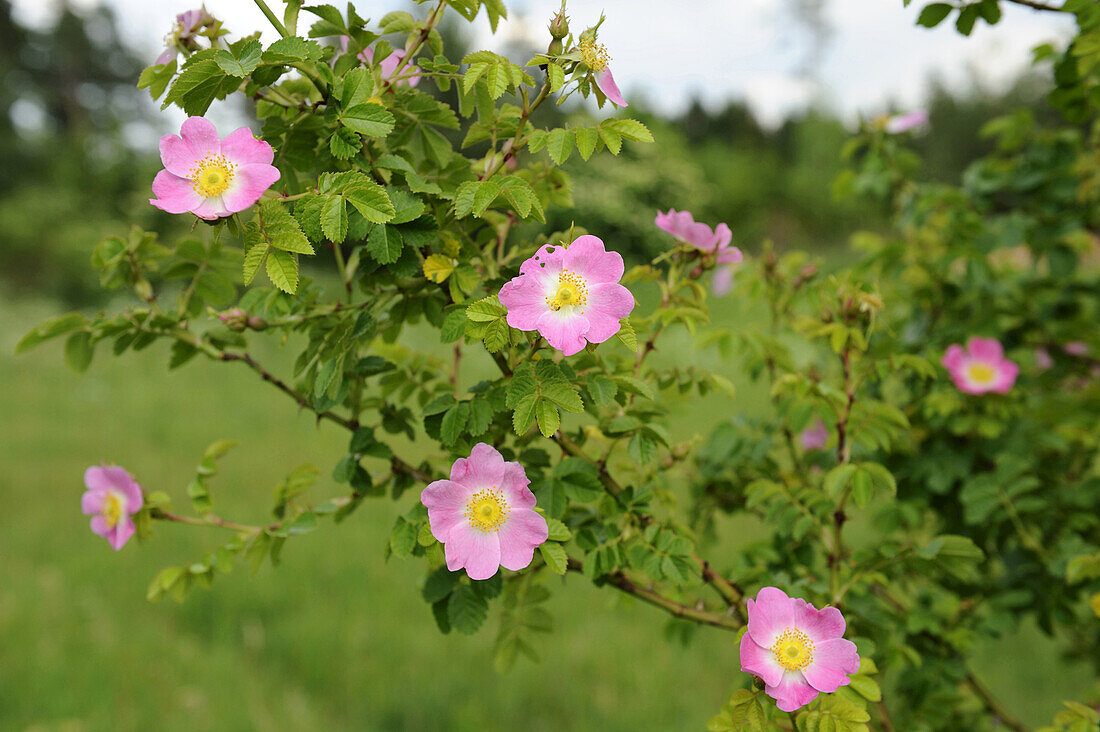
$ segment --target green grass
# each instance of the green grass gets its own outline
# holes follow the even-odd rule
[[[184,488],[204,447],[217,438],[238,439],[212,486],[219,513],[252,523],[264,520],[273,487],[296,463],[313,462],[326,474],[346,447],[346,433],[315,422],[240,366],[196,360],[177,372],[165,372],[166,350],[158,346],[114,360],[100,353],[88,374],[78,378],[64,367],[56,344],[13,359],[11,351],[20,333],[56,310],[53,305],[4,304],[0,340],[0,378],[6,403],[0,423],[0,658],[0,729],[98,729],[643,730],[701,729],[745,676],[740,673],[732,634],[702,627],[688,649],[662,640],[663,614],[575,576],[551,582],[556,632],[541,642],[542,663],[521,662],[503,677],[492,670],[493,617],[476,636],[440,635],[418,593],[424,566],[417,560],[383,562],[382,551],[394,518],[416,502],[416,490],[397,503],[381,500],[366,503],[348,521],[287,542],[280,568],[265,567],[253,578],[243,567],[179,605],[170,600],[151,605],[144,598],[146,585],[159,568],[200,558],[226,534],[211,529],[158,524],[154,541],[115,552],[90,532],[78,506],[84,467],[102,461],[124,464],[150,490],[165,490],[185,506]],[[1047,718],[1086,681],[1060,668],[1052,647],[1032,631],[989,647],[981,668],[1010,708],[1035,721]],[[716,399],[674,419],[674,429],[694,424],[697,432],[728,416],[732,402]],[[758,408],[767,397],[726,366],[741,389],[737,409]],[[763,535],[763,526],[741,519],[724,551]],[[672,336],[659,353],[669,360],[689,346],[687,337]],[[314,496],[341,492],[325,477]],[[743,315],[725,308],[721,319],[737,323]],[[712,355],[706,366],[723,368]]]

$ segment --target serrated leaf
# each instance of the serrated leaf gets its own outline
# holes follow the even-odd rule
[[[348,160],[354,157],[362,148],[362,141],[357,132],[345,127],[336,129],[329,141],[329,146],[331,154],[336,158],[340,160]]]
[[[367,250],[374,259],[381,264],[393,264],[399,260],[404,244],[401,235],[396,228],[385,224],[377,224],[371,230],[367,243]]]
[[[448,602],[447,615],[449,623],[453,628],[464,634],[474,634],[481,626],[487,617],[488,607],[487,601],[468,584],[463,584],[456,588],[450,595]]]
[[[371,137],[385,137],[394,129],[395,121],[392,113],[379,104],[370,103],[357,105],[343,111],[340,118],[344,126],[358,133]]]
[[[342,196],[330,195],[325,197],[321,212],[321,226],[326,238],[338,245],[346,239],[349,223],[346,207],[346,201]]]
[[[620,135],[628,140],[653,143],[654,141],[652,134],[644,124],[636,120],[630,119],[618,119],[610,121],[610,126]]]
[[[266,261],[266,271],[272,283],[281,290],[290,294],[295,294],[298,284],[298,264],[295,255],[281,250],[271,250]]]
[[[496,199],[500,192],[500,187],[494,180],[485,180],[480,182],[475,191],[472,202],[472,207],[471,212],[476,216],[481,216],[492,202]]]
[[[386,223],[394,218],[396,212],[394,206],[383,187],[365,180],[357,183],[343,192],[343,195],[352,206],[365,218],[369,221],[376,224]]]
[[[620,328],[616,335],[619,341],[623,343],[627,348],[636,353],[638,346],[635,329],[627,317],[620,321]]]
[[[613,155],[617,155],[621,152],[622,144],[622,136],[605,121],[598,128],[598,132],[602,141],[608,149]]]
[[[546,146],[549,154],[551,158],[556,164],[560,165],[566,161],[570,156],[574,145],[575,136],[573,131],[563,128],[558,128],[551,131],[548,136]]]
[[[536,416],[540,432],[545,438],[550,438],[557,432],[560,425],[560,415],[557,407],[551,402],[544,400],[540,400],[536,407]]]
[[[560,575],[565,575],[568,565],[568,557],[563,547],[559,544],[548,541],[539,546],[540,552],[546,564],[551,570]]]
[[[565,75],[562,67],[555,63],[547,64],[547,72],[550,83],[550,91],[553,93],[561,89],[564,84]]]
[[[260,240],[274,248],[293,253],[313,255],[315,251],[302,231],[297,221],[287,212],[282,203],[277,200],[264,200],[259,209]]]
[[[575,130],[577,149],[583,160],[587,161],[593,153],[600,138],[600,135],[597,129],[584,127]]]
[[[262,47],[259,41],[255,39],[249,39],[236,53],[223,49],[216,51],[214,58],[219,67],[226,73],[242,79],[252,73],[261,62]]]
[[[522,435],[526,433],[535,419],[535,410],[539,400],[536,395],[532,394],[521,399],[516,403],[513,413],[513,427],[517,435]]]
[[[243,260],[243,281],[246,286],[251,284],[264,261],[269,249],[268,245],[262,241],[258,241],[249,248]]]
[[[440,254],[432,254],[425,258],[423,265],[423,271],[426,278],[430,281],[436,283],[441,283],[445,281],[454,270],[455,262],[450,258]]]

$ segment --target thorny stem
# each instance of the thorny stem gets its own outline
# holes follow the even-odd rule
[[[412,47],[408,51],[395,68],[391,75],[390,84],[394,83],[406,66],[412,61],[419,51],[420,48],[429,36],[431,31],[439,22],[441,18],[446,4],[446,0],[441,0],[435,8],[434,8],[425,21],[425,23]]]
[[[493,165],[485,172],[483,179],[489,179],[504,166],[509,158],[515,155],[517,150],[521,147],[521,136],[524,131],[529,116],[543,103],[550,93],[550,81],[548,76],[539,93],[529,105],[525,105],[518,122],[515,134],[502,145],[499,160],[493,157]]]
[[[840,566],[844,556],[842,530],[847,517],[843,510],[852,490],[852,483],[848,482],[837,501],[833,514],[832,551],[829,558],[830,572],[830,592],[833,604],[839,604],[842,594],[840,590]],[[836,424],[838,435],[837,458],[839,464],[849,463],[851,458],[851,445],[848,427],[855,396],[851,365],[851,346],[846,346],[841,356],[846,401],[842,412],[839,416]]]

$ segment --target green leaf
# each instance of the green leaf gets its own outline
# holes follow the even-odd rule
[[[483,299],[469,303],[466,308],[465,312],[468,319],[475,322],[490,322],[505,316],[507,312],[506,308],[502,305],[496,295],[492,295]]]
[[[393,555],[399,558],[406,558],[410,556],[417,542],[417,535],[418,531],[416,525],[410,522],[403,517],[399,517],[390,536],[389,545]]]
[[[475,192],[472,203],[472,211],[473,215],[480,217],[492,202],[496,199],[500,192],[500,187],[494,180],[486,180],[480,182]]]
[[[223,99],[239,85],[239,79],[227,75],[212,57],[214,52],[210,50],[195,54],[189,59],[171,87],[162,104],[163,109],[174,103],[192,116],[204,116],[214,99]]]
[[[609,121],[610,126],[620,135],[627,140],[653,143],[654,139],[651,133],[645,125],[637,120],[629,119],[617,119]]]
[[[336,129],[329,141],[329,145],[330,151],[334,157],[340,160],[348,160],[354,157],[362,148],[362,141],[358,133],[348,128],[345,127]]]
[[[292,253],[312,255],[316,253],[298,223],[278,200],[270,199],[264,201],[259,208],[260,233],[264,242],[277,249]],[[255,240],[249,240],[250,249],[256,245]]]
[[[288,64],[308,60],[317,61],[323,56],[323,48],[315,41],[308,41],[299,37],[287,37],[274,42],[262,55],[263,62],[278,64]]]
[[[444,566],[438,568],[427,577],[421,594],[424,600],[430,604],[438,602],[449,596],[454,589],[459,583],[462,576],[461,572],[451,572]]]
[[[930,28],[934,27],[944,20],[951,12],[955,8],[950,4],[937,2],[925,6],[919,15],[916,24]]]
[[[550,132],[547,141],[547,150],[551,158],[556,164],[560,165],[566,161],[570,156],[574,145],[575,133],[571,130],[563,128],[556,128]]]
[[[618,339],[631,351],[636,352],[638,347],[636,332],[628,318],[625,318],[620,321],[620,328],[616,335]]]
[[[560,417],[558,409],[553,403],[541,399],[536,406],[536,416],[540,432],[544,437],[549,438],[553,436],[557,431],[560,425]]]
[[[266,271],[272,283],[281,290],[293,295],[297,290],[298,280],[298,264],[295,255],[281,250],[272,250],[266,260]]]
[[[568,541],[572,538],[572,533],[568,527],[560,520],[553,518],[546,518],[549,532],[549,541],[563,542]]]
[[[395,208],[385,190],[380,186],[368,180],[363,180],[346,190],[343,194],[362,216],[372,223],[379,224],[388,222],[396,216]]]
[[[425,258],[423,265],[423,271],[425,278],[434,283],[442,283],[449,277],[454,270],[455,264],[454,260],[441,254],[432,254]]]
[[[321,213],[321,226],[326,238],[338,245],[346,239],[349,223],[346,207],[346,201],[342,196],[330,195],[325,197]]]
[[[87,321],[83,314],[74,312],[49,319],[41,323],[23,337],[15,347],[14,353],[18,355],[48,340],[84,327]]]
[[[594,128],[583,127],[575,130],[577,149],[583,160],[587,161],[593,153],[600,138],[600,134],[598,130]]]
[[[252,73],[261,62],[262,47],[259,41],[255,39],[249,39],[245,44],[234,52],[222,49],[217,50],[214,57],[217,64],[225,73],[242,79]]]
[[[399,260],[404,244],[400,232],[394,227],[383,224],[377,224],[371,230],[366,247],[373,259],[381,264],[393,264]]]
[[[486,619],[488,611],[488,602],[468,584],[462,584],[451,593],[448,603],[447,616],[450,626],[464,634],[473,634],[479,629]]]
[[[175,74],[177,66],[176,61],[172,60],[167,64],[152,65],[144,69],[140,75],[137,85],[138,89],[148,89],[152,99],[156,100],[164,93]]]
[[[64,357],[68,366],[78,373],[84,373],[90,366],[94,353],[90,332],[85,331],[74,333],[66,340],[64,351]]]
[[[525,397],[518,401],[514,408],[513,415],[513,427],[517,435],[522,435],[526,433],[535,419],[535,411],[536,407],[539,403],[539,398],[533,394]]]
[[[340,117],[342,124],[355,132],[371,137],[385,137],[394,129],[395,120],[392,114],[382,106],[374,103],[366,103],[357,105],[345,110]]]
[[[468,420],[470,413],[470,406],[469,402],[459,402],[452,407],[444,414],[440,429],[440,437],[443,443],[449,445],[454,443],[462,433]]]
[[[547,65],[547,72],[550,83],[550,91],[553,93],[561,89],[564,84],[565,75],[564,70],[561,66],[555,63],[551,63]]]
[[[566,574],[568,563],[568,557],[563,547],[559,544],[547,541],[539,546],[540,552],[546,564],[551,570],[560,575]]]
[[[247,251],[243,261],[243,281],[245,285],[250,285],[268,253],[269,249],[268,245],[261,240],[253,243]]]
[[[621,152],[622,144],[622,136],[608,123],[612,120],[605,120],[598,128],[598,132],[602,141],[608,149],[613,155],[617,155]]]

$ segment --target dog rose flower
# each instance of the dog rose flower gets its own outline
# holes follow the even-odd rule
[[[161,138],[159,145],[162,162],[165,167],[154,179],[152,189],[156,198],[150,199],[151,204],[169,213],[190,213],[207,220],[215,220],[247,209],[256,203],[264,192],[280,178],[280,171],[272,165],[274,154],[270,144],[256,138],[248,127],[242,127],[229,134],[224,140],[220,139],[214,124],[202,117],[190,117],[182,125],[180,135],[168,134]]]
[[[507,322],[511,327],[526,331],[537,330],[551,346],[570,356],[582,350],[587,342],[600,343],[614,336],[621,327],[620,321],[632,311],[635,303],[630,291],[618,283],[624,273],[624,261],[619,253],[606,251],[602,240],[595,236],[585,235],[577,238],[568,248],[547,244],[519,267],[521,274],[504,285],[499,292],[499,299],[507,309]]]
[[[91,531],[107,539],[114,550],[120,550],[136,531],[132,516],[143,507],[143,496],[141,488],[123,468],[116,466],[92,466],[85,471],[84,481],[87,489],[82,496],[81,504],[83,513],[92,517],[90,523]]]
[[[609,67],[610,58],[604,45],[596,42],[594,34],[585,33],[582,37],[578,46],[582,61],[592,73],[596,85],[607,99],[619,107],[625,107],[629,106],[622,96]]]
[[[785,712],[792,712],[814,700],[821,693],[834,693],[839,687],[850,684],[849,674],[857,672],[860,664],[856,644],[842,637],[846,626],[841,612],[836,607],[826,607],[821,610],[799,598],[791,598],[778,588],[765,586],[758,594],[755,601],[748,599],[748,630],[741,639],[740,660],[742,671],[754,674],[764,680],[766,693],[776,701],[779,709]]]
[[[807,451],[814,450],[822,450],[828,442],[829,432],[823,420],[818,419],[814,425],[802,431],[799,438],[803,449]]]
[[[994,392],[1003,394],[1009,392],[1016,380],[1019,370],[1018,365],[1004,357],[1002,345],[996,340],[977,337],[972,337],[967,342],[965,350],[957,344],[948,347],[941,363],[948,371],[952,380],[961,392],[975,395]]]
[[[473,447],[470,457],[457,459],[452,467],[449,480],[438,480],[428,485],[421,494],[421,502],[428,508],[429,524],[432,535],[443,544],[448,570],[455,571],[464,568],[471,579],[480,580],[491,578],[500,566],[517,572],[531,564],[534,549],[548,539],[547,521],[534,510],[536,498],[528,486],[530,482],[522,466],[516,462],[506,462],[498,451],[483,442]]]
[[[718,264],[730,264],[742,261],[743,255],[739,247],[729,246],[733,235],[727,224],[719,223],[713,230],[705,224],[695,221],[690,212],[671,209],[666,213],[658,211],[655,221],[657,227],[679,240],[707,253],[715,253]]]

